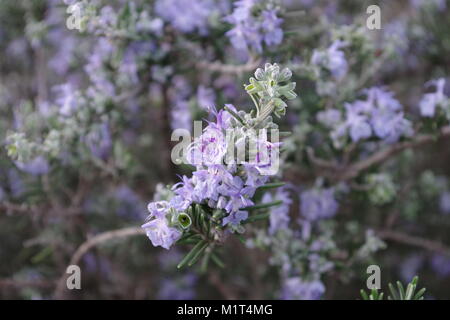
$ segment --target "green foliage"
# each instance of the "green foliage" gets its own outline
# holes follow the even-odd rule
[[[387,300],[424,300],[424,294],[426,290],[425,288],[419,289],[421,290],[416,291],[418,283],[418,276],[415,276],[411,281],[405,288],[400,281],[396,281],[396,287],[390,283],[388,285],[390,293]],[[361,289],[360,293],[364,301],[365,300],[383,300],[384,293],[380,291],[379,293],[377,289],[372,289],[369,294],[364,291],[366,290]]]

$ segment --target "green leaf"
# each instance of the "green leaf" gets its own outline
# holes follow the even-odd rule
[[[240,210],[245,210],[247,211],[252,210],[263,209],[275,206],[281,205],[284,202],[280,200],[275,200],[277,201],[274,201],[262,204],[246,207]]]
[[[390,282],[388,285],[390,292],[392,296],[391,298],[391,296],[387,297],[391,300],[399,300],[399,296],[398,296],[396,291],[394,287]]]
[[[366,292],[364,291],[366,290],[361,289],[360,291],[361,297],[362,295],[363,300],[369,300],[369,298]]]
[[[180,269],[191,262],[197,255],[201,251],[202,251],[206,248],[205,243],[207,246],[208,242],[205,240],[200,240],[191,250],[182,260],[178,265],[177,268]]]
[[[277,188],[284,186],[286,184],[283,182],[276,182],[272,183],[269,183],[262,186],[257,189],[259,190],[263,190]]]
[[[405,295],[405,291],[403,286],[398,280],[397,283],[396,282],[398,288],[399,298],[400,300],[404,300]]]
[[[209,244],[207,241],[203,240],[204,243],[203,244],[200,248],[194,255],[190,261],[189,260],[188,265],[189,267],[195,264],[199,259],[204,251],[205,251]]]
[[[211,256],[212,261],[217,264],[220,268],[224,268],[225,266],[225,265],[219,257],[214,253],[212,253]]]
[[[251,223],[257,221],[266,219],[270,217],[270,213],[261,213],[263,214],[258,214],[250,216],[247,220],[243,221],[242,224],[246,224]]]

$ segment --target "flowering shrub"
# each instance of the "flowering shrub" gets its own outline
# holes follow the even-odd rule
[[[450,240],[448,234],[450,206],[450,149],[449,32],[449,1],[380,1],[381,29],[368,28],[367,1],[211,0],[185,1],[164,0],[144,1],[68,0],[0,1],[0,131],[3,145],[0,154],[0,243],[0,297],[5,298],[81,298],[192,299],[198,298],[289,299],[382,299],[385,291],[391,299],[450,298],[447,290],[450,273]],[[68,291],[65,286],[67,265],[81,266],[83,291]],[[365,291],[368,265],[380,266],[382,289]],[[428,291],[418,290],[416,274]],[[406,285],[386,285],[398,279]]]

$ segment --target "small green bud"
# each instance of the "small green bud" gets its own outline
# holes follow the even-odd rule
[[[178,216],[178,222],[181,226],[184,230],[185,229],[189,228],[192,223],[192,221],[189,215],[185,213],[180,213]]]

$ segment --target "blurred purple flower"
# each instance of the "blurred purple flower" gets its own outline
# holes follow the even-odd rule
[[[185,33],[189,33],[197,30],[201,34],[206,34],[208,29],[208,18],[215,10],[217,8],[212,0],[183,1],[171,0],[157,0],[155,4],[155,10],[156,14],[169,23],[176,29]]]
[[[16,162],[16,166],[22,171],[36,176],[38,175],[42,175],[48,173],[50,168],[49,167],[48,161],[43,157],[39,156],[26,163]]]
[[[450,214],[450,192],[448,191],[444,192],[443,192],[440,197],[440,210],[445,214]]]
[[[434,272],[435,272],[441,277],[446,277],[450,275],[450,257],[439,254],[436,254],[432,256],[431,261],[431,266]]]
[[[292,277],[285,280],[282,290],[281,298],[285,300],[319,300],[326,290],[322,282],[318,280],[312,281],[304,281],[299,277]]]
[[[207,88],[202,85],[200,85],[197,89],[197,98],[198,104],[201,108],[206,109],[213,107],[215,104],[215,100],[216,98],[214,90],[210,88]]]
[[[424,94],[419,104],[420,112],[423,117],[434,117],[436,110],[437,106],[444,101],[445,97],[444,93],[445,81],[444,77],[439,79],[430,81],[425,85],[435,85],[437,90],[433,93],[428,93]]]
[[[246,211],[237,211],[231,213],[223,219],[222,224],[222,226],[228,225],[229,224],[233,226],[239,225],[240,223],[248,218],[248,212]]]
[[[301,214],[303,217],[310,221],[315,221],[320,219],[329,218],[335,215],[338,209],[338,203],[334,197],[334,189],[329,188],[327,189],[313,189],[302,192],[300,196],[301,204],[300,206]]]
[[[178,274],[178,275],[163,279],[160,284],[160,288],[157,297],[158,299],[167,300],[190,300],[195,299],[196,295],[195,288],[194,288],[197,282],[197,275],[190,273],[183,275]]]
[[[110,154],[112,146],[112,141],[111,137],[108,123],[105,122],[98,126],[86,136],[85,141],[91,152],[94,156],[98,158],[103,160],[107,159]]]
[[[286,188],[280,188],[273,197],[270,193],[265,193],[262,200],[262,203],[267,203],[278,200],[282,201],[282,204],[271,209],[269,219],[269,234],[272,235],[276,233],[279,230],[287,229],[290,220],[289,213],[289,209],[292,201]]]
[[[76,89],[69,83],[64,84],[53,87],[54,92],[56,93],[56,97],[55,101],[59,108],[59,113],[63,116],[70,116],[78,107],[78,102]]]
[[[348,64],[344,52],[340,50],[346,45],[344,42],[337,40],[326,50],[315,50],[311,58],[311,63],[328,69],[335,78],[340,79],[345,76],[348,70]]]

